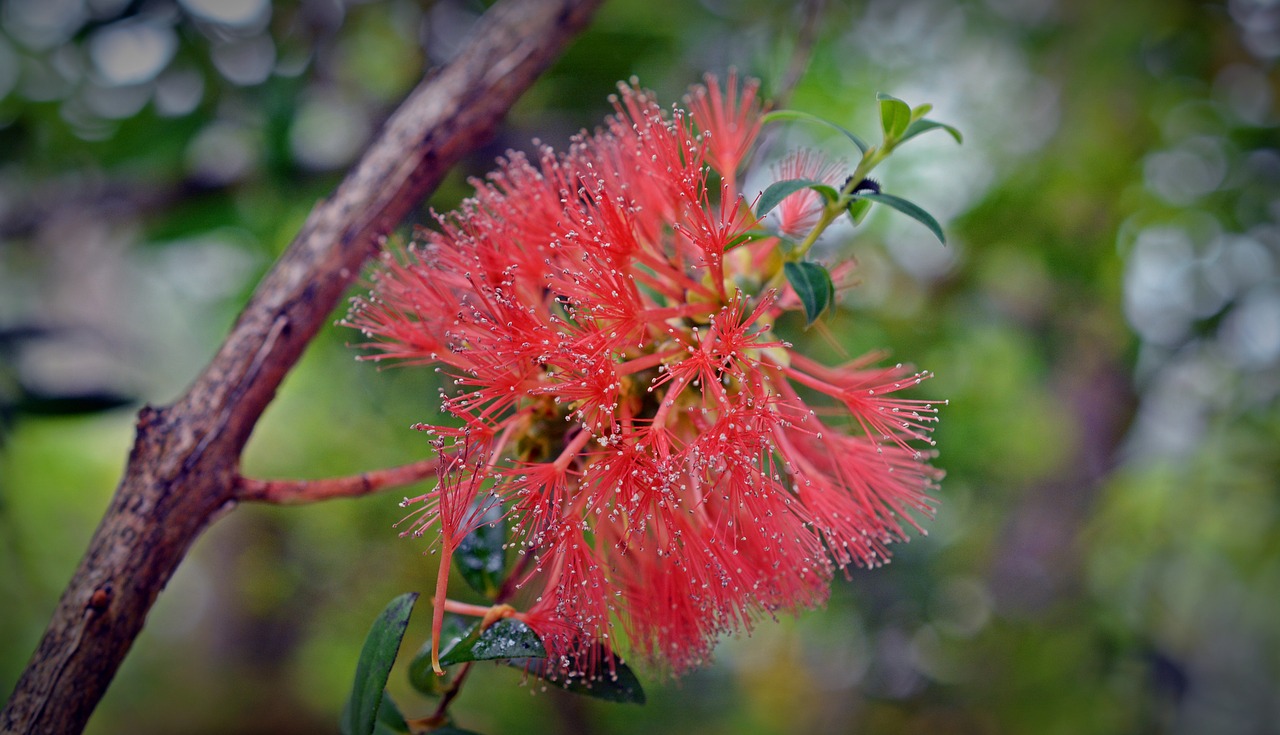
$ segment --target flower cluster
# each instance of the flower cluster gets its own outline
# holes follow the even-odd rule
[[[723,87],[713,76],[690,92],[685,109],[665,110],[634,84],[620,87],[614,115],[596,133],[579,135],[563,155],[544,147],[535,158],[512,152],[463,205],[408,247],[385,254],[372,276],[372,294],[355,302],[346,323],[362,331],[380,358],[435,365],[450,379],[440,398],[455,425],[428,426],[445,467],[438,487],[420,498],[409,532],[442,526],[437,622],[448,577],[449,555],[495,502],[509,513],[524,611],[520,616],[567,667],[591,668],[593,657],[619,643],[678,674],[703,662],[718,635],[748,629],[760,617],[822,604],[836,569],[883,564],[890,544],[932,513],[930,495],[941,473],[930,466],[935,403],[900,396],[927,376],[902,365],[878,366],[879,354],[831,368],[802,355],[775,335],[774,320],[800,303],[782,276],[777,241],[763,232],[739,188],[741,170],[762,126],[756,84],[730,76]],[[813,224],[814,193],[794,193],[779,211],[789,233]],[[838,172],[809,153],[785,160],[786,173],[834,181]]]

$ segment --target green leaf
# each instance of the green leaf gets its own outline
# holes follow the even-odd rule
[[[508,661],[509,665],[523,669],[553,685],[571,692],[612,702],[642,704],[646,703],[646,696],[637,676],[618,656],[596,643],[595,659],[601,661],[601,671],[592,678],[577,672],[567,672],[550,659],[515,659]]]
[[[374,735],[393,735],[397,733],[410,733],[410,729],[402,713],[389,693],[384,690],[382,702],[379,708],[374,730]]]
[[[381,703],[373,729],[373,735],[395,735],[399,733],[407,734],[411,731],[403,715],[389,693],[384,690]],[[340,728],[342,735],[349,735],[349,726],[351,701],[348,697],[341,715]]]
[[[482,631],[478,621],[462,639],[446,649],[442,643],[441,665],[451,665],[471,661],[519,658],[536,658],[545,657],[545,649],[539,637],[524,623],[513,618],[502,618]]]
[[[807,326],[811,324],[834,303],[834,286],[828,270],[821,265],[811,262],[788,262],[784,264],[785,276],[801,300],[806,312]]]
[[[344,712],[341,728],[344,735],[371,735],[383,700],[384,689],[399,648],[414,605],[418,597],[418,593],[406,593],[392,600],[374,623],[366,638],[358,661],[348,708]]]
[[[884,134],[886,140],[892,139],[896,140],[904,133],[911,122],[911,108],[902,100],[884,93],[878,93],[877,98],[880,102],[881,121]]]
[[[958,143],[962,143],[963,139],[961,134],[955,127],[934,121],[925,119],[921,119],[915,121],[910,124],[898,142],[899,144],[928,131],[936,129],[942,129],[949,133]]]
[[[941,242],[945,244],[945,236],[939,223],[928,213],[917,205],[909,201],[890,194],[865,192],[856,195],[860,198],[883,204],[904,213],[920,222],[930,229]]]
[[[811,114],[793,110],[780,110],[768,113],[762,116],[762,122],[767,123],[777,121],[795,120],[818,123],[832,128],[840,132],[853,142],[859,149],[864,154],[871,148],[863,139],[842,126]]]
[[[820,181],[805,179],[788,179],[772,183],[763,191],[758,202],[756,217],[762,218],[790,195],[807,188],[816,190],[829,201],[834,201],[838,196],[838,192],[832,187]]]
[[[921,119],[933,109],[933,105],[929,103],[925,103],[916,107],[911,110],[911,117],[913,121]]]
[[[410,684],[419,692],[428,696],[440,696],[445,686],[446,677],[436,675],[431,662],[432,648],[430,638],[421,647],[409,664],[408,673]],[[457,615],[445,614],[440,637],[442,651],[447,652],[467,635],[465,618]]]
[[[848,206],[848,212],[851,219],[855,225],[862,222],[871,208],[871,201],[860,197],[852,200]]]
[[[480,525],[463,539],[453,555],[454,566],[469,585],[490,600],[495,600],[505,578],[506,567],[505,552],[506,534],[507,530],[502,505],[490,497],[475,501],[479,503],[489,503],[481,518]]]

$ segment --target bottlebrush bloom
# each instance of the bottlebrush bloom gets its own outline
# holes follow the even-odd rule
[[[941,474],[930,465],[935,403],[901,396],[929,375],[903,366],[877,367],[878,355],[830,367],[807,358],[776,336],[774,324],[786,305],[799,303],[779,273],[774,239],[747,234],[759,226],[736,187],[740,167],[761,126],[754,82],[741,88],[732,76],[724,89],[711,77],[689,96],[691,110],[664,111],[647,91],[624,85],[602,130],[576,137],[563,155],[544,147],[534,159],[512,152],[464,204],[403,250],[385,253],[372,275],[372,294],[355,302],[346,323],[367,335],[370,358],[434,365],[452,381],[440,399],[454,426],[427,426],[445,460],[440,485],[421,500],[411,533],[440,523],[446,556],[481,519],[471,504],[500,501],[512,520],[512,543],[528,563],[518,566],[522,615],[566,668],[591,669],[615,641],[678,674],[704,662],[718,635],[749,629],[758,618],[823,604],[836,569],[884,564],[891,544],[932,514],[930,494]],[[445,557],[435,598],[440,610],[449,568]],[[824,177],[828,170],[796,162],[807,176]]]

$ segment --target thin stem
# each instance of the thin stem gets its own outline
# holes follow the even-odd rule
[[[235,477],[235,496],[237,500],[285,505],[303,504],[344,497],[357,497],[388,489],[406,486],[423,480],[436,473],[439,466],[439,459],[434,457],[405,465],[362,473],[358,475],[308,480],[264,480],[239,476]]]

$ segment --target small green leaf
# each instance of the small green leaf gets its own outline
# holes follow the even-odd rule
[[[884,93],[878,93],[877,98],[880,102],[881,120],[883,132],[886,140],[897,139],[905,132],[911,121],[911,109],[904,101]]]
[[[848,204],[848,212],[851,219],[855,225],[861,223],[865,218],[871,208],[871,202],[863,198],[855,198]]]
[[[834,286],[828,270],[821,265],[811,262],[788,262],[784,264],[785,276],[801,300],[806,312],[807,321],[806,326],[810,325],[834,303]]]
[[[345,735],[371,735],[381,704],[387,679],[397,654],[414,605],[418,597],[418,593],[407,593],[392,600],[375,621],[364,643],[357,666],[348,708],[344,712],[340,728]]]
[[[477,527],[463,539],[453,555],[454,566],[469,585],[490,600],[495,600],[505,578],[506,566],[505,556],[506,526],[502,505],[489,496],[475,501],[479,503],[488,503]]]
[[[447,679],[434,673],[431,661],[432,648],[430,638],[421,647],[409,664],[408,673],[410,684],[419,692],[428,696],[440,696],[443,692]],[[443,621],[440,639],[442,652],[447,652],[464,638],[468,632],[465,619],[458,615],[446,614]]]
[[[819,181],[807,179],[788,179],[772,183],[763,191],[758,202],[756,217],[762,218],[790,195],[807,188],[812,188],[819,191],[826,198],[829,192],[831,202],[838,196],[833,187]],[[828,193],[824,193],[821,189],[826,189]]]
[[[601,662],[601,671],[594,676],[589,678],[577,672],[566,672],[550,659],[515,659],[508,661],[509,665],[523,669],[553,685],[571,692],[612,702],[642,704],[646,703],[646,696],[637,676],[617,655],[597,644],[596,658]]]
[[[545,657],[545,650],[539,637],[524,623],[513,618],[505,618],[497,621],[481,632],[479,621],[454,645],[446,649],[442,643],[441,665],[452,665],[469,661]]]
[[[961,134],[955,127],[934,121],[925,119],[919,119],[910,124],[898,142],[899,144],[928,131],[936,129],[942,129],[949,133],[958,143],[962,143],[963,139]]]
[[[883,204],[904,213],[920,222],[930,229],[941,242],[945,244],[945,236],[939,223],[928,213],[917,205],[909,201],[890,194],[865,192],[857,194],[860,198]]]
[[[777,121],[795,120],[818,123],[832,128],[842,133],[858,147],[861,153],[865,154],[871,147],[863,139],[842,126],[811,114],[793,110],[780,110],[765,114],[762,118],[762,122],[767,123]]]
[[[911,110],[911,117],[913,121],[921,119],[933,109],[933,105],[929,103],[925,103],[916,107]]]

